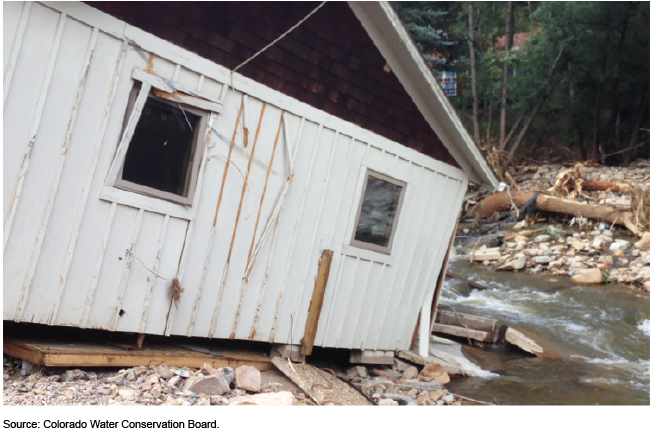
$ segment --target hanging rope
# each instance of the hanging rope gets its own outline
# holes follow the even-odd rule
[[[233,69],[232,72],[236,72],[240,68],[255,58],[269,48],[279,41],[291,32],[298,27],[316,12],[325,5],[326,1],[324,1],[313,10],[300,21],[289,29],[284,33],[259,51],[248,59]]]

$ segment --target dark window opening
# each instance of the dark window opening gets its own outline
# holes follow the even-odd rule
[[[126,181],[184,197],[188,197],[193,165],[193,157],[196,150],[197,134],[200,128],[201,117],[193,113],[165,103],[150,97],[146,102],[126,153],[121,178]]]

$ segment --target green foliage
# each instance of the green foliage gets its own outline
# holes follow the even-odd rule
[[[535,137],[544,138],[539,146],[563,152],[564,159],[597,158],[627,149],[632,140],[637,118],[643,119],[640,128],[649,128],[647,101],[644,108],[644,96],[648,90],[650,71],[650,2],[515,2],[515,33],[532,33],[524,48],[497,52],[492,48],[497,39],[504,36],[507,2],[474,2],[475,42],[477,54],[477,80],[481,112],[482,137],[486,135],[489,105],[493,106],[493,124],[498,118],[498,110],[501,98],[501,78],[504,64],[516,73],[508,79],[507,117],[509,130],[520,116],[527,116],[543,94],[544,98],[542,107],[519,150],[529,153]],[[437,52],[446,56],[447,62],[428,62],[433,69],[456,71],[465,88],[461,96],[451,99],[457,109],[470,112],[471,98],[469,77],[468,2],[396,2],[394,6],[423,53]],[[607,158],[608,163],[620,162],[634,152],[623,152]],[[635,150],[639,156],[650,156],[650,145]],[[647,133],[641,132],[635,143],[650,139]],[[499,134],[493,128],[491,136],[493,140]],[[468,116],[460,116],[470,126]]]

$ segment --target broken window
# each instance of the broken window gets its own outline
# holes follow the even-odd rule
[[[136,127],[125,154],[124,161],[116,180],[115,187],[183,204],[191,204],[199,167],[207,113],[160,98],[150,94],[145,103]],[[134,89],[132,101],[137,94],[138,89]]]
[[[362,198],[357,214],[354,233],[350,245],[390,255],[395,230],[403,199],[406,183],[382,174],[374,172],[369,170],[363,187]]]

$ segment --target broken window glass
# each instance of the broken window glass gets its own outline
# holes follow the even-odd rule
[[[381,252],[390,253],[391,238],[394,231],[401,203],[402,196],[405,184],[385,176],[374,173],[368,173],[360,210],[358,214],[353,245],[365,247],[369,244],[379,248],[369,248]]]

